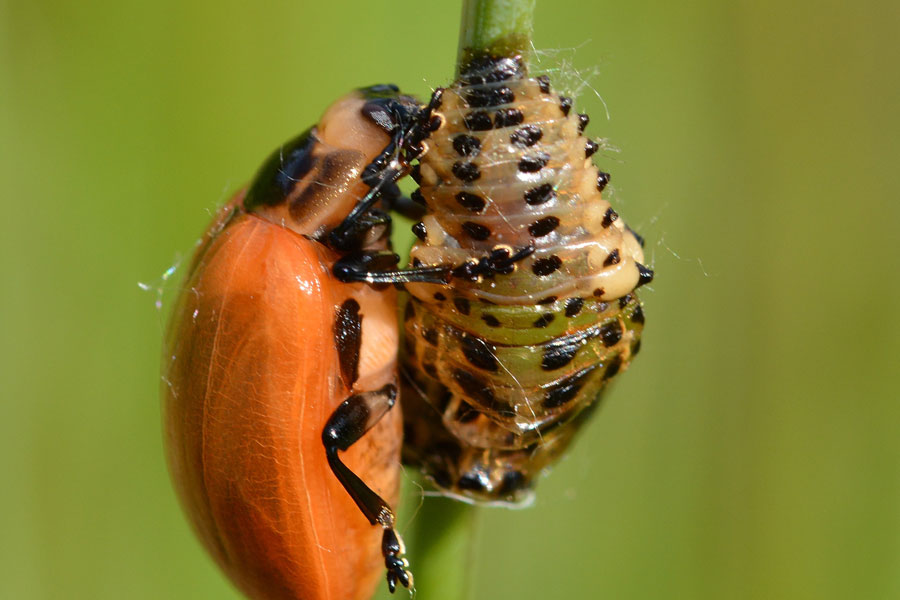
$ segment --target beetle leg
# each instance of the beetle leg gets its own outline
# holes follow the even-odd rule
[[[365,251],[348,254],[337,261],[333,268],[333,273],[338,280],[345,283],[363,282],[373,284],[409,283],[413,282],[420,283],[446,284],[449,280],[449,274],[452,267],[443,265],[405,269],[394,269],[399,261],[399,255],[389,251]]]
[[[390,591],[394,591],[398,582],[408,589],[412,582],[408,561],[403,557],[404,547],[402,540],[394,529],[394,515],[389,505],[339,459],[339,451],[347,450],[381,419],[394,405],[398,391],[394,384],[388,384],[378,390],[352,395],[337,407],[328,420],[322,434],[328,462],[334,474],[372,525],[380,524],[383,528],[382,550],[387,570],[387,579]]]

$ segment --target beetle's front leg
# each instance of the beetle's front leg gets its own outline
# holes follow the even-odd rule
[[[394,591],[398,582],[408,589],[412,584],[412,575],[408,569],[409,563],[403,556],[405,549],[401,539],[394,529],[395,518],[392,510],[388,504],[340,460],[339,451],[345,451],[357,441],[383,417],[396,401],[397,389],[394,384],[387,384],[379,390],[352,395],[337,407],[326,424],[322,434],[328,462],[334,474],[372,525],[379,524],[383,527],[382,550],[387,570],[387,580],[390,591]]]

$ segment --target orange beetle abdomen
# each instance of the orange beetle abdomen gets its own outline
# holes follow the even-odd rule
[[[396,348],[396,325],[393,320],[394,293],[375,292],[361,285],[339,284],[330,279],[331,252],[315,242],[254,215],[238,214],[199,251],[173,318],[174,329],[169,333],[164,414],[169,465],[181,500],[206,548],[238,587],[254,600],[340,600],[369,598],[383,567],[379,528],[372,527],[330,470],[322,441],[322,429],[337,406],[352,392],[342,381],[333,330],[336,308],[350,295],[359,302],[364,319],[359,379],[354,387],[383,385],[394,380],[394,352],[374,352],[375,347],[390,348],[391,335]],[[347,464],[389,502],[396,502],[402,413],[394,409],[345,454]]]

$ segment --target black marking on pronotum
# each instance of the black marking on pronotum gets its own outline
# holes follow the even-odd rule
[[[440,301],[444,301],[446,300],[446,296],[441,292],[436,292],[432,295],[434,299]]]
[[[483,241],[488,239],[491,235],[491,231],[488,227],[469,221],[465,221],[461,226],[462,228],[469,237],[477,241]]]
[[[333,332],[338,353],[341,375],[346,387],[351,388],[358,378],[358,368],[360,356],[362,319],[359,313],[360,307],[359,303],[352,298],[345,301],[336,312]]]
[[[585,147],[585,158],[589,158],[599,150],[599,144],[592,140],[587,140]]]
[[[605,213],[601,224],[603,228],[608,228],[618,219],[618,215],[610,206]]]
[[[547,387],[542,405],[548,409],[558,408],[575,398],[583,386],[590,374],[596,369],[597,365],[591,365],[580,370],[573,374],[560,379]]]
[[[583,133],[590,121],[590,117],[586,114],[578,114],[578,127],[579,133]]]
[[[537,301],[538,306],[539,305],[545,305],[554,303],[558,298],[557,296],[553,295],[551,295]]]
[[[541,91],[546,94],[546,93],[550,93],[550,83],[548,75],[542,75],[536,78]]]
[[[549,325],[554,320],[555,316],[553,313],[544,313],[537,319],[532,323],[533,327],[539,328],[543,328]]]
[[[481,143],[478,138],[464,134],[460,134],[455,137],[452,143],[455,150],[459,155],[469,157],[477,156],[480,151]]]
[[[605,172],[599,171],[597,179],[597,187],[598,191],[602,192],[607,186],[611,179],[611,175]]]
[[[244,206],[249,209],[261,205],[273,206],[282,203],[290,194],[299,181],[309,173],[317,163],[318,159],[313,152],[319,142],[314,129],[309,129],[283,146],[264,163],[245,197]]]
[[[481,402],[484,405],[489,406],[494,403],[494,394],[489,383],[477,376],[467,371],[458,368],[453,370],[453,378],[467,396]]]
[[[498,319],[494,316],[488,313],[482,313],[481,318],[489,327],[495,328],[501,325]]]
[[[604,346],[609,347],[613,346],[621,340],[623,333],[623,328],[621,324],[618,320],[602,325],[600,329],[600,336],[603,342]]]
[[[572,98],[564,96],[560,96],[560,108],[564,115],[568,116],[569,113],[572,106],[573,102]]]
[[[529,124],[518,129],[511,134],[510,135],[510,142],[515,145],[523,148],[532,146],[542,138],[543,132],[537,125]]]
[[[453,303],[458,312],[464,315],[469,315],[471,308],[469,300],[465,298],[461,297],[453,297]]]
[[[518,125],[522,123],[524,119],[524,116],[521,110],[513,108],[509,108],[496,111],[494,119],[495,128],[509,127]]]
[[[466,192],[460,192],[455,195],[456,201],[465,208],[473,212],[478,213],[484,210],[486,203],[484,199],[479,195]]]
[[[434,346],[438,346],[439,340],[439,335],[437,330],[432,328],[425,328],[422,332],[422,336],[430,345]]]
[[[473,162],[466,162],[458,161],[453,164],[452,171],[456,177],[465,182],[472,182],[478,180],[481,176],[479,167]]]
[[[561,260],[557,255],[552,255],[548,257],[535,260],[532,266],[532,272],[538,276],[547,276],[559,269],[562,264]]]
[[[550,155],[545,152],[541,152],[534,155],[525,156],[520,159],[518,163],[518,171],[526,173],[532,173],[537,172],[547,165],[550,159]]]
[[[492,129],[493,125],[490,115],[486,111],[478,110],[470,113],[464,117],[464,124],[467,129],[471,131],[486,131]]]
[[[567,299],[565,305],[565,316],[570,318],[574,317],[578,315],[582,308],[584,303],[584,299],[579,297],[574,297]]]
[[[555,198],[556,196],[556,192],[551,183],[546,183],[529,190],[524,193],[524,198],[526,203],[532,206],[540,205]]]
[[[421,241],[425,241],[427,235],[427,231],[426,227],[423,222],[420,221],[413,225],[411,229],[415,236]]]
[[[609,267],[617,264],[621,261],[620,256],[619,250],[617,248],[611,251],[603,263],[603,267]]]
[[[636,263],[638,268],[639,276],[637,287],[644,285],[652,281],[654,276],[654,271],[650,269],[639,263]]]
[[[559,218],[552,216],[547,216],[531,223],[528,228],[530,234],[534,237],[542,237],[547,235],[554,231],[559,226],[560,222]]]
[[[496,357],[496,348],[482,339],[477,337],[467,335],[463,335],[461,342],[462,351],[468,362],[474,366],[486,371],[495,372],[498,370],[498,363]]]

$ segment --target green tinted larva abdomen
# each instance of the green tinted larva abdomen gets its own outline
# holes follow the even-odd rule
[[[427,139],[416,177],[427,213],[413,229],[418,239],[409,256],[415,265],[469,264],[469,269],[456,269],[449,285],[410,284],[404,322],[406,371],[417,393],[407,395],[406,459],[419,464],[446,493],[475,501],[519,502],[529,494],[535,476],[551,464],[566,448],[609,380],[627,367],[639,347],[644,315],[634,289],[653,277],[645,265],[640,242],[601,195],[610,178],[591,163],[599,145],[582,135],[589,118],[572,112],[572,99],[555,94],[547,77],[529,78],[521,60],[505,58],[479,60],[449,88],[437,91],[430,105],[440,124]]]

